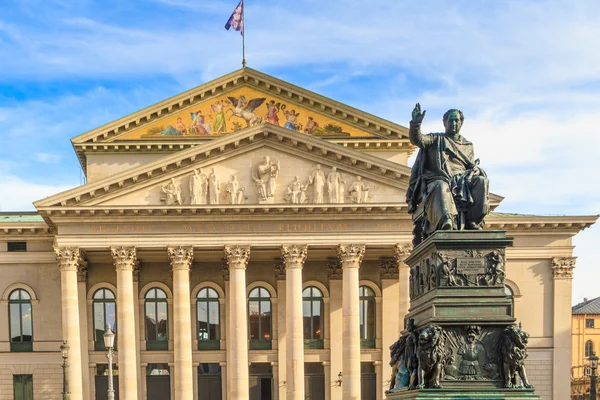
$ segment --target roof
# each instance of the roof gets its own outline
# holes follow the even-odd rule
[[[0,223],[16,223],[39,222],[43,222],[43,217],[36,212],[16,212],[18,213],[10,212],[0,213]]]
[[[582,302],[572,307],[572,314],[576,315],[589,314],[600,314],[600,297]]]

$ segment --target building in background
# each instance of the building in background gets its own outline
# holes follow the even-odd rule
[[[572,356],[571,379],[571,391],[572,399],[585,399],[589,398],[590,386],[590,376],[591,372],[589,358],[594,353],[599,354],[600,338],[600,297],[590,300],[584,298],[584,301],[572,307]]]
[[[405,262],[412,239],[412,222],[404,199],[411,171],[406,162],[413,151],[406,128],[248,68],[244,68],[76,137],[72,142],[88,183],[34,203],[37,213],[0,213],[0,400],[12,399],[16,391],[26,399],[61,399],[60,344],[64,338],[69,344],[71,399],[106,399],[107,367],[102,336],[107,323],[116,331],[117,355],[116,388],[121,399],[286,399],[304,392],[314,399],[338,400],[358,395],[363,399],[382,399],[391,377],[389,346],[398,339],[409,304],[409,275]],[[513,298],[513,314],[530,334],[528,368],[530,380],[544,400],[568,398],[571,354],[571,286],[574,263],[572,237],[595,222],[597,216],[536,216],[493,212],[486,220],[486,229],[507,230],[515,245],[507,250],[506,293]],[[500,195],[489,195],[493,210],[503,201]]]

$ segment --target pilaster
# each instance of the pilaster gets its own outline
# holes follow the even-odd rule
[[[340,327],[343,325],[342,282],[342,268],[339,259],[334,260],[330,260],[327,265],[328,270],[330,299],[329,305],[330,355],[330,364],[326,366],[325,381],[326,391],[329,391],[329,400],[343,400],[343,389],[337,385],[338,374],[343,371],[344,361],[343,346],[340,346],[344,337],[342,329],[335,329],[332,327]]]
[[[398,271],[399,294],[398,311],[398,332],[401,332],[405,328],[404,324],[404,320],[408,312],[410,305],[410,291],[409,287],[410,273],[410,267],[404,262],[412,250],[412,244],[402,245],[398,244],[394,246],[394,257]]]

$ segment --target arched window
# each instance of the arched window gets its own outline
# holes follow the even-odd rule
[[[253,288],[249,295],[248,309],[249,311],[249,329],[250,349],[271,349],[271,336],[272,317],[271,308],[271,298],[268,290],[262,287]]]
[[[202,289],[198,292],[197,299],[197,323],[198,345],[199,350],[216,350],[220,349],[220,313],[218,293],[214,288],[207,287]]]
[[[359,289],[359,311],[361,346],[363,348],[375,348],[376,326],[375,293],[369,286],[361,286]]]
[[[9,296],[9,309],[10,343],[11,351],[16,352],[32,351],[33,330],[32,323],[32,308],[31,297],[28,292],[22,289],[15,289]]]
[[[114,293],[110,290],[105,288],[101,288],[96,291],[93,296],[94,335],[95,350],[100,351],[105,350],[103,334],[105,333],[106,325],[110,325],[111,329],[114,333],[117,333],[116,316],[116,305]],[[118,337],[118,334],[115,338],[115,349]]]
[[[509,315],[512,316],[513,316],[514,312],[514,295],[512,289],[507,285],[505,285],[505,294],[508,299],[510,299],[511,305],[510,304]]]
[[[585,344],[585,357],[590,357],[593,353],[594,351],[593,346],[593,342],[590,340],[588,340]]]
[[[324,311],[323,294],[319,289],[313,286],[303,289],[303,317],[304,339],[304,344],[305,348],[312,348],[323,349],[323,319]]]
[[[145,310],[146,350],[168,350],[168,326],[167,295],[161,288],[151,288],[146,292],[145,299]]]

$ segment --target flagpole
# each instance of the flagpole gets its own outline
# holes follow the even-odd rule
[[[242,1],[242,27],[243,47],[243,56],[242,65],[244,69],[246,67],[245,50],[245,13],[244,0],[240,0]]]

